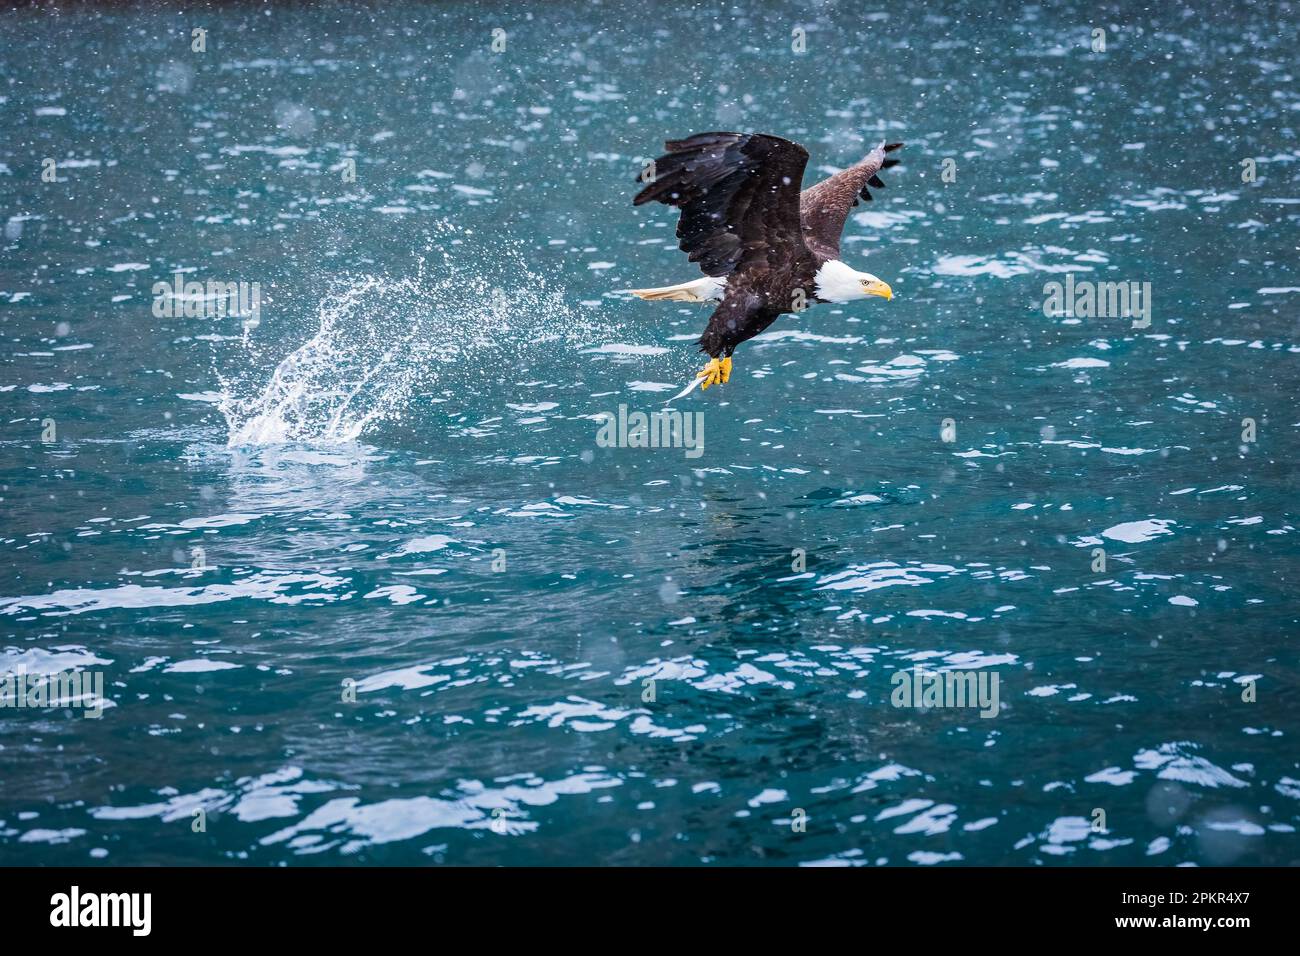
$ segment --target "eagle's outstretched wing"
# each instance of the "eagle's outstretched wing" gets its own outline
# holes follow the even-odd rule
[[[650,183],[633,199],[636,206],[653,200],[682,209],[677,229],[680,247],[708,276],[726,277],[744,263],[789,258],[803,250],[803,228],[798,197],[808,153],[802,146],[774,135],[711,131],[664,144],[668,152],[653,163]]]
[[[857,205],[859,198],[870,202],[871,198],[868,187],[883,188],[885,184],[876,175],[882,170],[898,164],[899,160],[887,158],[886,154],[900,148],[902,143],[884,144],[872,150],[862,161],[831,176],[804,191],[801,196],[801,216],[805,245],[819,257],[827,259],[839,259],[840,237],[850,209]]]

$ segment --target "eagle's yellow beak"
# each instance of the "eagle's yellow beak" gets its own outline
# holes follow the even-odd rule
[[[862,282],[863,292],[868,295],[873,295],[883,297],[888,300],[892,299],[892,290],[889,284],[879,279],[875,279]]]

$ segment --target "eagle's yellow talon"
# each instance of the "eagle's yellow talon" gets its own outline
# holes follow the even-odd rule
[[[697,378],[703,379],[700,389],[705,390],[712,385],[728,381],[730,371],[730,359],[722,360],[714,358],[697,374]]]

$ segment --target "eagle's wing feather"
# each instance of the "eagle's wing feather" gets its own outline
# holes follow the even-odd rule
[[[750,260],[768,260],[779,249],[782,259],[803,252],[803,231],[799,208],[799,192],[809,153],[800,145],[772,135],[713,131],[666,143],[667,154],[654,161],[652,181],[633,199],[636,206],[653,200],[682,209],[677,229],[680,247],[708,276],[725,277]]]
[[[838,259],[841,234],[849,212],[857,203],[859,198],[869,202],[872,197],[867,187],[883,188],[884,184],[877,174],[882,170],[898,164],[898,160],[887,158],[888,153],[900,148],[903,143],[883,144],[874,149],[861,161],[804,190],[801,196],[801,217],[805,244],[818,256],[825,259]]]

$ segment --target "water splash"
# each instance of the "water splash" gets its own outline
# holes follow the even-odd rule
[[[485,257],[457,240],[432,268],[421,258],[415,274],[400,279],[386,276],[339,277],[318,306],[318,326],[311,338],[280,361],[266,380],[266,370],[241,366],[216,372],[223,388],[219,408],[227,423],[230,448],[296,442],[333,444],[353,442],[377,422],[401,420],[417,394],[440,384],[473,385],[463,370],[517,362],[523,353],[557,342],[576,347],[606,340],[618,327],[579,310],[525,265],[516,250]],[[228,365],[246,362],[252,354],[246,350],[226,357]]]

